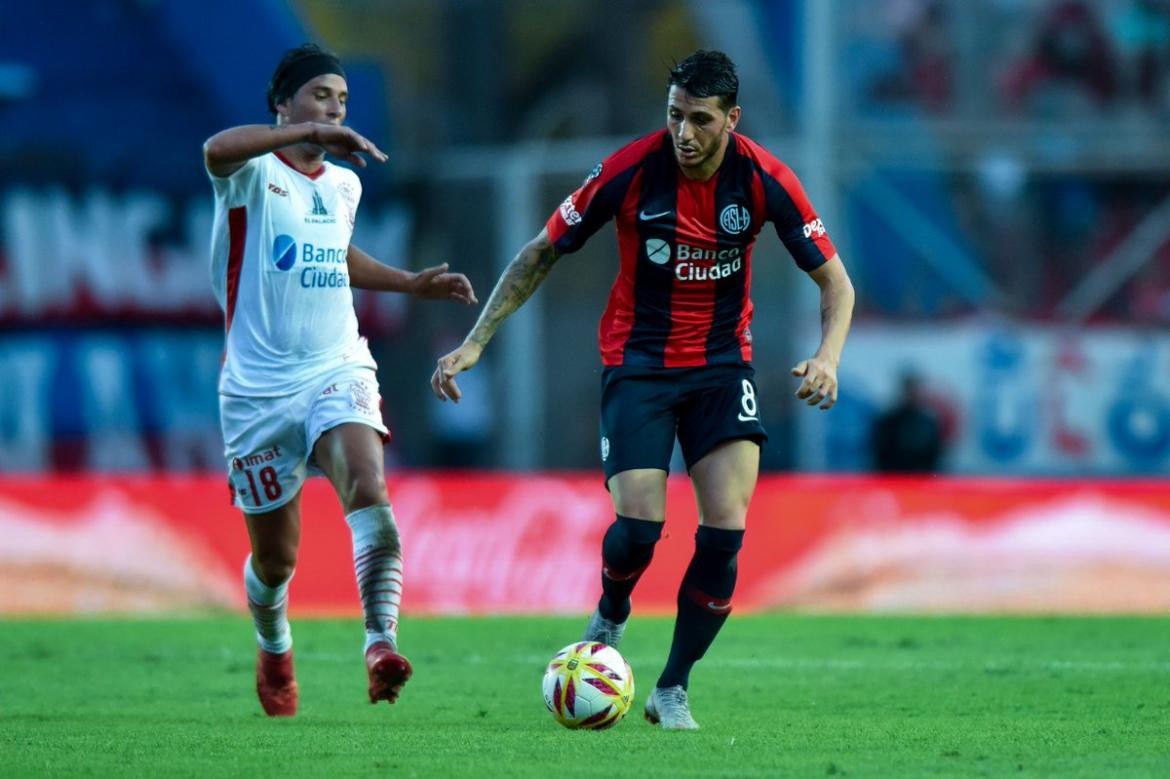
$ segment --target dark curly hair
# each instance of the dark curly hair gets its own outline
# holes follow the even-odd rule
[[[720,101],[720,107],[726,111],[736,105],[739,85],[735,66],[731,59],[721,51],[701,49],[691,54],[673,67],[669,73],[668,86],[678,86],[693,96],[701,98],[718,97]]]

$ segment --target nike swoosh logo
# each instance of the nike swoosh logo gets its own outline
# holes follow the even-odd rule
[[[652,214],[648,214],[644,208],[639,214],[639,219],[643,221],[648,221],[668,216],[674,212],[672,210],[668,210],[658,213]]]
[[[713,601],[709,601],[707,605],[708,609],[713,611],[722,612],[729,611],[731,608],[731,604],[726,604],[722,605],[718,604]]]
[[[759,421],[759,416],[746,416],[741,413],[738,415],[738,419],[745,422],[754,421]]]

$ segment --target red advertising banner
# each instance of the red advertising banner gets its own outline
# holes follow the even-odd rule
[[[734,604],[739,611],[770,609],[918,612],[1170,612],[1170,493],[1162,483],[770,476],[762,478],[751,509]],[[241,568],[248,546],[240,514],[228,504],[226,484],[220,476],[86,478],[0,478],[0,613],[147,612],[161,610],[243,609]],[[405,614],[586,613],[599,595],[600,542],[613,510],[599,474],[409,473],[388,480],[405,548]],[[302,552],[292,587],[292,609],[297,614],[355,613],[358,608],[348,530],[328,483],[316,478],[304,488]],[[634,597],[639,613],[673,612],[678,582],[691,554],[697,514],[688,480],[670,479],[667,531]]]

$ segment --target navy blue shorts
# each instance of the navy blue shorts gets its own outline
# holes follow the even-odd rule
[[[736,439],[747,439],[762,445],[768,438],[761,421],[753,369],[744,363],[688,368],[654,368],[627,366],[606,368],[602,375],[601,426],[601,454],[606,480],[625,470],[650,468],[668,471],[676,436],[688,470],[719,443]]]

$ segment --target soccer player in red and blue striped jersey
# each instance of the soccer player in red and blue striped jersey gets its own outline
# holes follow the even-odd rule
[[[741,115],[734,63],[722,52],[698,50],[670,70],[666,128],[630,143],[595,167],[578,190],[568,196],[507,268],[462,346],[439,359],[431,384],[439,399],[460,400],[455,375],[474,366],[499,325],[535,291],[560,256],[577,251],[604,223],[615,220],[621,265],[598,330],[602,363],[601,457],[617,517],[603,539],[602,595],[583,637],[617,646],[629,615],[631,592],[651,558],[665,519],[666,478],[676,437],[691,477],[701,514],[694,555],[681,583],[674,636],[667,663],[646,703],[646,718],[669,729],[695,729],[687,694],[690,670],[711,644],[729,614],[749,502],[757,481],[760,447],[767,437],[760,419],[752,359],[750,280],[752,247],[765,222],[771,221],[794,261],[820,286],[822,339],[816,354],[792,368],[801,381],[795,396],[826,410],[837,400],[837,369],[852,315],[854,295],[850,279],[822,223],[792,171],[760,145],[734,131]]]

